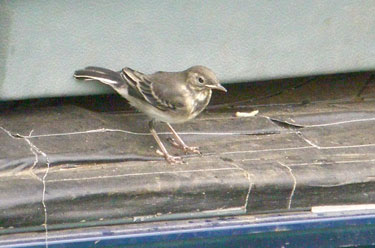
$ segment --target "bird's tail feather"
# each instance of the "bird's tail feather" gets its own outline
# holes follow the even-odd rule
[[[96,80],[108,85],[109,85],[115,88],[120,87],[126,84],[119,73],[105,68],[89,66],[82,70],[78,70],[74,72],[74,77],[78,79],[89,80]]]

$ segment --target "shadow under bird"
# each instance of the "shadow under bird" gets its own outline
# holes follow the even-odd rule
[[[81,70],[75,71],[74,77],[78,79],[89,80],[96,80],[108,85],[117,91],[120,95],[128,100],[131,105],[151,118],[149,125],[150,132],[156,141],[163,155],[168,163],[183,163],[182,158],[173,156],[169,154],[157,134],[154,128],[155,121],[165,122],[175,138],[171,140],[172,145],[182,150],[186,153],[192,153],[201,154],[198,147],[193,147],[187,146],[171,125],[171,123],[182,123],[194,118],[204,110],[210,101],[212,93],[212,89],[220,90],[226,92],[226,90],[219,82],[213,71],[206,67],[202,66],[194,66],[179,72],[165,72],[161,71],[151,74],[145,74],[126,67],[119,72],[114,71],[104,68],[91,66]]]

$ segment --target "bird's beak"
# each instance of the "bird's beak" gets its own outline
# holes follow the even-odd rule
[[[213,89],[214,89],[222,91],[227,92],[226,88],[225,88],[220,84],[217,84],[213,85],[206,85],[208,88]]]

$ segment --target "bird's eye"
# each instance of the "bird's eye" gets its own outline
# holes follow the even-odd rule
[[[198,79],[199,83],[203,84],[204,82],[204,78],[200,77],[198,77]]]

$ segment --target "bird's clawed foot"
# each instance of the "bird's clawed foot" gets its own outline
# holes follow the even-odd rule
[[[157,153],[165,158],[166,161],[170,164],[183,164],[185,163],[181,157],[177,156],[173,156],[168,153],[163,153],[162,151],[158,150],[156,150]]]
[[[164,156],[166,161],[170,164],[183,164],[185,163],[181,157],[176,156],[172,156],[168,154]]]
[[[181,144],[177,142],[171,137],[167,138],[167,139],[171,144],[173,146],[184,151],[185,154],[191,153],[196,154],[202,155],[202,154],[199,149],[199,147],[191,147],[184,144]]]

